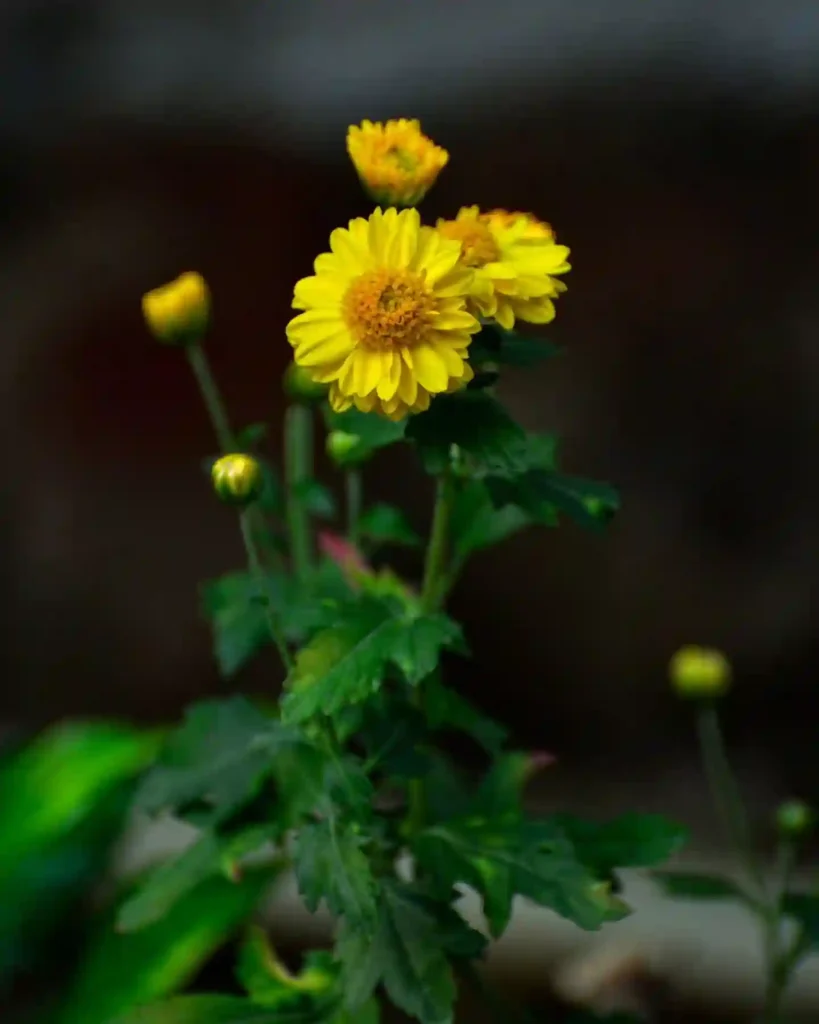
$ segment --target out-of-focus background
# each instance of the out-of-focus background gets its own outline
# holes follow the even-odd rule
[[[346,126],[363,118],[417,117],[452,159],[424,208],[429,219],[470,203],[536,211],[572,249],[574,269],[550,334],[568,353],[541,373],[509,374],[504,394],[525,425],[561,434],[567,470],[611,480],[622,490],[623,512],[605,539],[572,530],[526,535],[475,561],[454,599],[477,656],[460,681],[479,703],[508,722],[520,744],[552,750],[560,763],[542,783],[542,801],[605,813],[627,808],[667,811],[690,824],[703,857],[722,856],[697,768],[689,719],[667,693],[664,667],[681,643],[715,644],[730,653],[738,675],[726,725],[758,825],[790,793],[818,799],[815,588],[819,577],[819,246],[819,8],[814,0],[583,0],[383,3],[372,0],[220,3],[216,0],[5,0],[0,11],[0,375],[4,485],[0,550],[5,639],[0,728],[27,728],[65,716],[111,713],[142,721],[170,720],[192,698],[221,691],[197,603],[196,584],[240,560],[233,520],[209,500],[199,461],[214,445],[184,362],[147,340],[138,309],[140,294],[188,268],[204,272],[216,297],[211,355],[238,422],[271,421],[276,445],[291,290],[335,227],[368,208],[344,153]],[[366,479],[369,495],[405,501],[418,528],[426,526],[428,490],[414,466],[385,459]],[[265,665],[235,683],[248,690],[266,685]]]

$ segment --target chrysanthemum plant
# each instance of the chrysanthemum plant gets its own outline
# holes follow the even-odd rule
[[[208,464],[216,494],[237,506],[247,567],[206,584],[203,594],[220,671],[231,678],[257,653],[269,663],[270,693],[259,701],[236,696],[193,705],[143,785],[138,805],[151,815],[169,814],[198,828],[200,838],[177,859],[162,866],[120,910],[119,928],[133,931],[158,918],[184,893],[219,872],[241,885],[287,862],[308,911],[326,907],[333,919],[333,950],[310,953],[296,973],[283,968],[263,929],[252,928],[238,952],[238,977],[247,997],[187,996],[142,1011],[139,1022],[376,1022],[383,998],[424,1024],[452,1021],[459,984],[483,985],[480,958],[509,925],[516,897],[523,897],[592,931],[629,912],[616,893],[616,869],[662,862],[684,839],[680,829],[659,817],[637,814],[598,824],[564,813],[538,818],[526,814],[523,788],[549,757],[508,748],[506,730],[444,681],[448,659],[469,657],[468,639],[446,610],[447,600],[469,558],[526,527],[556,527],[562,519],[603,532],[619,505],[612,487],[562,472],[553,436],[526,433],[495,394],[494,385],[507,367],[531,366],[556,354],[555,344],[514,330],[518,322],[551,322],[570,251],[534,216],[464,207],[454,219],[423,226],[416,206],[449,158],[409,120],[351,128],[347,148],[366,190],[380,207],[330,234],[330,251],[316,257],[313,275],[296,283],[293,304],[298,313],[285,329],[294,357],[286,378],[285,451],[281,468],[262,458],[262,426],[234,430],[208,366],[203,345],[210,313],[205,281],[191,273],[144,297],[144,314],[154,335],[185,350],[202,392],[222,454]],[[422,545],[401,509],[367,502],[363,470],[383,449],[409,446],[435,483],[435,502],[419,586],[385,567],[384,554],[394,545]],[[313,477],[314,428],[324,422],[327,449],[345,479],[343,528],[317,522],[337,518],[332,496]],[[446,737],[465,733],[483,759],[483,770],[470,774],[451,759]],[[460,911],[465,886],[482,899],[483,920],[468,922]]]

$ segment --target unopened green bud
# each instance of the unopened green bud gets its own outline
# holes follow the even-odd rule
[[[341,466],[351,464],[357,461],[356,455],[361,446],[361,438],[357,435],[341,431],[333,431],[328,434],[326,441],[326,452],[336,464]]]
[[[677,651],[670,662],[669,673],[672,687],[680,697],[696,699],[712,699],[723,695],[730,686],[732,675],[731,665],[723,653],[717,650],[693,646],[686,646]]]
[[[264,478],[260,462],[250,455],[237,453],[225,455],[218,459],[212,467],[211,476],[214,488],[219,498],[230,504],[242,506],[248,505],[258,498],[263,488]]]
[[[284,390],[288,396],[297,401],[307,403],[316,403],[325,399],[329,386],[315,381],[307,368],[291,362],[285,372],[283,380]]]
[[[815,813],[809,805],[802,801],[794,799],[781,804],[776,813],[776,823],[778,831],[785,837],[794,838],[800,838],[805,836],[813,830],[816,819]]]

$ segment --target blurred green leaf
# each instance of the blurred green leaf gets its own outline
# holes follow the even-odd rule
[[[628,813],[606,822],[597,823],[566,814],[552,815],[548,820],[558,826],[571,842],[580,860],[603,875],[617,868],[630,867],[650,867],[665,861],[680,849],[688,839],[688,833],[686,829],[661,815]]]
[[[435,673],[426,683],[424,709],[430,726],[433,730],[450,728],[459,730],[470,736],[491,755],[498,755],[506,739],[507,731],[493,719],[484,714],[465,698],[444,684]]]
[[[795,919],[804,931],[805,938],[811,951],[819,949],[819,894],[797,893],[787,893],[783,900],[782,908],[784,914]]]
[[[532,523],[533,519],[526,511],[513,505],[497,508],[493,504],[484,482],[480,480],[473,480],[464,483],[458,490],[454,503],[451,526],[453,541],[453,554],[458,564],[462,563],[474,552],[501,542]]]
[[[335,413],[327,406],[325,410],[325,420],[328,431],[337,431],[357,437],[359,442],[354,451],[350,453],[350,462],[362,462],[369,458],[378,450],[402,440],[405,434],[407,421],[393,422],[375,413],[364,413],[354,408],[342,413]]]
[[[555,525],[555,509],[562,511],[580,525],[599,533],[605,529],[619,508],[619,496],[613,488],[606,484],[541,469],[532,469],[516,476],[492,476],[485,481],[494,504],[499,508],[511,505],[522,509],[530,515],[533,520],[548,525]]]
[[[193,889],[176,902],[162,919],[140,931],[123,934],[114,931],[112,919],[106,921],[79,971],[56,1024],[107,1024],[119,1014],[174,993],[186,985],[217,950],[246,920],[282,869],[278,866],[249,872],[237,884],[221,878],[212,878]],[[183,1017],[146,1017],[145,1020],[194,1021],[211,1019],[207,1017]],[[233,1021],[230,1016],[212,1019]]]
[[[364,511],[360,518],[358,526],[362,536],[379,544],[397,544],[409,546],[418,546],[422,541],[409,525],[403,512],[396,507],[386,504],[376,504]]]
[[[743,899],[741,890],[730,880],[706,874],[674,871],[660,871],[652,873],[652,877],[661,887],[665,894],[674,898],[696,900],[739,900]]]
[[[152,815],[167,809],[182,813],[193,804],[197,810],[197,824],[203,827],[225,821],[257,794],[264,778],[272,773],[277,754],[298,741],[298,735],[278,722],[265,716],[243,697],[201,702],[188,708],[182,725],[170,735],[157,763],[148,774],[141,785],[137,801],[139,807]]]
[[[561,348],[543,339],[503,328],[497,324],[486,324],[473,339],[469,349],[470,362],[474,365],[479,366],[485,363],[529,367],[561,353]]]
[[[308,513],[316,518],[332,520],[337,516],[337,503],[332,492],[317,480],[311,478],[302,480],[297,484],[294,490],[295,496],[303,505]]]
[[[104,1024],[302,1024],[300,1022],[284,1019],[274,1011],[256,1006],[248,1000],[230,996],[212,995],[194,995],[177,997],[163,1002],[137,1008],[114,1019],[107,1020]]]
[[[237,450],[243,452],[248,452],[252,453],[265,438],[267,435],[269,428],[267,424],[262,422],[256,422],[245,427],[238,431],[235,439]]]
[[[340,822],[332,818],[305,824],[296,838],[294,861],[300,892],[308,909],[314,913],[323,900],[335,917],[344,917],[358,930],[374,929],[377,912],[377,887],[369,859],[364,850],[365,840],[356,826]]]

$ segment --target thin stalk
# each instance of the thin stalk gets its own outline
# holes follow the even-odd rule
[[[293,569],[297,580],[303,584],[307,581],[312,561],[312,541],[310,520],[304,501],[302,490],[304,483],[313,476],[313,427],[312,412],[307,406],[296,403],[288,407],[285,414],[284,436],[285,448],[284,458],[286,491],[286,512]]]
[[[361,471],[355,468],[346,470],[345,477],[346,517],[348,538],[353,545],[357,547],[360,541],[360,521],[363,503],[363,483]]]
[[[267,583],[257,543],[254,535],[252,519],[252,506],[240,512],[240,525],[249,567],[258,582],[264,602],[265,614],[270,635],[277,649],[285,669],[288,674],[292,671],[293,664],[282,629],[267,597],[266,589]]]
[[[198,345],[191,345],[184,348],[198,386],[220,448],[223,454],[235,452],[235,439],[230,424],[225,404],[211,369],[209,361],[203,348]]]
[[[441,583],[446,577],[447,554],[449,545],[449,529],[454,495],[451,470],[447,468],[438,479],[431,532],[426,554],[421,597],[422,610],[426,613],[435,612],[443,600]],[[422,830],[427,816],[427,803],[424,779],[411,779],[408,788],[408,827],[411,834]],[[425,708],[425,695],[422,685],[418,685],[412,692],[415,706],[423,712]]]

